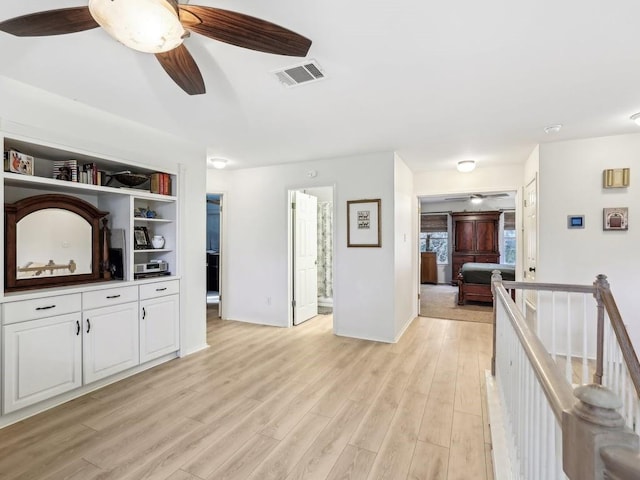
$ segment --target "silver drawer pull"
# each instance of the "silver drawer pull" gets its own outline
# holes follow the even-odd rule
[[[116,295],[106,296],[107,299],[111,299],[118,298],[122,295],[118,294]]]
[[[156,288],[155,290],[158,292],[167,290],[167,287],[162,287],[164,288]]]
[[[56,305],[49,305],[51,306],[37,307],[36,310],[38,311],[42,310],[46,310],[51,309],[56,307]]]

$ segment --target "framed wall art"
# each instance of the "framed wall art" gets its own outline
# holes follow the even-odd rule
[[[603,208],[603,230],[628,230],[628,208],[624,207],[625,208]]]
[[[144,226],[134,226],[134,249],[149,249],[153,248],[151,243],[149,234],[147,228]]]
[[[381,247],[381,222],[380,217],[381,199],[364,199],[358,200],[347,201],[347,208],[348,212],[347,221],[347,247]]]

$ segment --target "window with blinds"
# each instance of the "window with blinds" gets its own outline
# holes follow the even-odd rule
[[[420,251],[425,251],[436,252],[436,260],[438,264],[448,264],[448,214],[421,214]]]
[[[503,240],[503,246],[502,251],[503,253],[501,262],[506,264],[515,265],[516,261],[516,234],[515,215],[515,211],[505,211],[503,214],[504,231]]]

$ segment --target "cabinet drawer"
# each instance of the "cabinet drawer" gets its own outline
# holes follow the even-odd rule
[[[494,254],[490,254],[492,255],[476,255],[475,260],[476,263],[498,263],[498,260],[499,256]]]
[[[138,300],[138,296],[137,287],[133,286],[126,287],[120,287],[83,293],[83,310],[98,308],[119,304],[136,301]]]
[[[7,325],[24,321],[55,316],[70,313],[81,311],[81,296],[78,292],[77,294],[61,295],[54,296],[37,299],[12,302],[5,303],[3,306],[3,312],[4,324]]]
[[[141,285],[140,286],[140,300],[175,294],[179,293],[179,280],[169,280],[171,281],[166,281]]]

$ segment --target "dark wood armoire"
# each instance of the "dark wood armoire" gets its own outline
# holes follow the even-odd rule
[[[485,212],[456,212],[451,214],[452,219],[453,237],[452,268],[452,284],[457,286],[457,276],[462,265],[469,262],[484,263],[499,263],[500,254],[498,237],[499,233],[499,220],[501,212],[497,211],[487,211]]]

